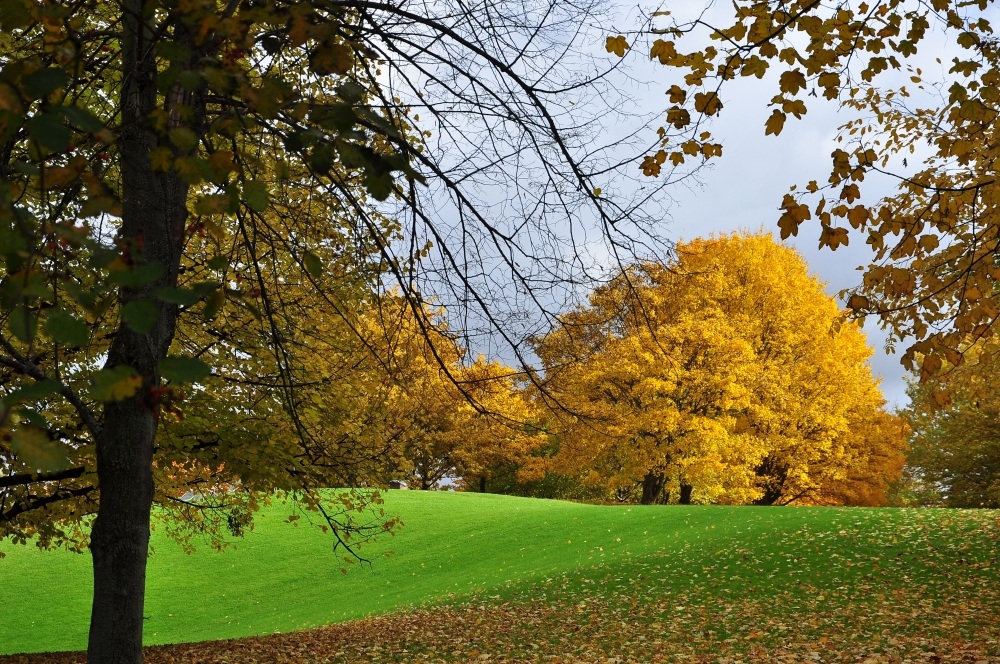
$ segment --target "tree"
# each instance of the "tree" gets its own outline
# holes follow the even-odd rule
[[[590,81],[575,68],[582,60],[564,26],[600,22],[587,5],[524,5],[514,16],[508,3],[443,6],[326,0],[49,2],[2,0],[0,8],[0,254],[7,274],[0,285],[0,364],[5,370],[0,415],[0,511],[4,535],[89,546],[94,562],[94,598],[88,659],[96,663],[141,661],[142,610],[150,515],[154,501],[175,502],[179,486],[202,486],[202,498],[238,486],[247,498],[219,525],[239,533],[256,501],[275,488],[292,493],[323,511],[318,491],[369,458],[352,437],[321,437],[303,395],[330,388],[329,404],[344,404],[349,394],[337,388],[357,357],[343,342],[359,330],[357,315],[394,279],[416,315],[435,288],[464,305],[456,314],[491,324],[520,359],[522,330],[503,322],[546,307],[540,291],[584,279],[573,238],[597,231],[621,251],[657,241],[636,203],[601,194],[621,165],[593,140],[602,120],[585,101],[597,95],[613,103],[614,85],[594,66]],[[499,181],[521,186],[498,211],[478,195]],[[510,311],[501,309],[493,268],[502,268],[514,281]],[[182,504],[177,513],[197,529],[212,512]],[[364,497],[344,494],[344,513],[354,513]],[[325,511],[336,533],[352,528]],[[453,214],[440,214],[442,192]]]
[[[462,476],[464,488],[486,492],[489,480],[496,474],[498,468],[506,466],[520,466],[547,444],[547,436],[538,429],[539,414],[523,388],[523,376],[498,362],[490,362],[480,355],[473,364],[463,369],[458,385],[467,392],[467,400],[477,407],[464,421],[463,444],[457,455],[457,472]]]
[[[920,485],[941,496],[945,505],[952,507],[1000,507],[1000,397],[995,382],[999,359],[995,349],[981,343],[965,350],[966,361],[958,367],[948,367],[941,374],[923,382],[912,382],[909,391],[911,404],[903,413],[913,430],[910,453],[907,460],[908,468]]]
[[[647,55],[681,77],[668,90],[667,128],[684,136],[663,134],[662,144],[642,161],[642,172],[655,177],[666,160],[678,165],[698,154],[707,159],[722,154],[704,122],[723,110],[727,80],[754,77],[775,88],[764,133],[779,135],[787,119],[804,117],[816,96],[839,104],[848,119],[839,132],[828,179],[794,185],[781,202],[781,237],[797,234],[805,221],[818,220],[819,244],[832,249],[862,237],[876,252],[860,286],[849,294],[848,305],[857,315],[878,314],[894,341],[907,343],[901,361],[909,368],[919,363],[922,376],[932,375],[946,362],[957,365],[962,348],[991,336],[1000,310],[997,196],[995,128],[999,112],[995,83],[1000,77],[1000,51],[989,16],[990,0],[900,0],[824,3],[817,0],[737,0],[713,22],[701,7],[691,18],[690,8],[666,5],[684,14],[678,18],[659,11],[650,29],[635,37],[636,44],[649,35]],[[896,185],[896,193],[876,201],[865,196],[864,185],[888,179]],[[917,57],[949,52],[948,62],[933,66],[939,77],[912,64]],[[623,56],[630,40],[623,35],[608,37],[608,50]],[[930,37],[943,33],[950,43],[944,48]]]
[[[638,264],[592,295],[590,305],[566,315],[563,327],[542,339],[537,346],[545,371],[545,391],[567,406],[568,414],[554,411],[552,429],[560,441],[555,467],[589,473],[592,480],[625,495],[638,484],[642,503],[656,502],[664,491],[675,492],[680,502],[774,503],[883,502],[888,483],[897,476],[902,463],[903,432],[883,409],[885,403],[866,363],[871,353],[859,328],[847,321],[794,251],[774,243],[768,234],[724,236],[678,244],[675,259],[669,265]]]
[[[403,297],[385,298],[376,312],[370,312],[363,323],[371,328],[364,337],[379,348],[354,370],[369,377],[358,397],[377,401],[378,407],[369,409],[373,417],[350,415],[339,419],[355,422],[365,421],[367,436],[386,443],[385,480],[407,478],[412,486],[425,490],[439,486],[445,479],[486,482],[493,464],[520,459],[545,442],[529,428],[536,417],[523,393],[514,382],[515,372],[499,362],[489,362],[482,355],[470,363],[466,358],[467,353],[448,332],[442,310],[424,307],[418,320]],[[320,419],[331,419],[321,407]]]

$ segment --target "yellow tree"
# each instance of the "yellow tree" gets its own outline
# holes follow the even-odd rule
[[[641,482],[641,502],[657,501],[664,488],[677,491],[678,499],[736,503],[821,502],[824,488],[845,477],[865,453],[852,440],[853,431],[874,425],[882,415],[883,400],[865,362],[871,354],[859,329],[847,321],[794,251],[774,243],[768,234],[724,236],[678,244],[676,258],[667,265],[644,264],[628,269],[592,296],[590,305],[565,316],[559,330],[541,340],[537,348],[545,370],[545,395],[567,405],[567,413],[552,413],[561,446],[554,464],[590,474],[592,481],[623,490]],[[897,453],[903,439],[895,438]]]
[[[501,363],[487,360],[480,355],[473,363],[460,369],[456,386],[462,393],[463,401],[471,407],[471,411],[464,411],[459,427],[462,443],[456,455],[456,471],[462,478],[463,486],[468,490],[486,491],[490,479],[498,466],[520,466],[547,443],[547,437],[538,428],[539,415],[521,384],[521,374]]]
[[[839,128],[838,145],[831,153],[829,177],[794,184],[779,205],[781,237],[797,234],[804,223],[813,219],[820,245],[835,249],[853,239],[864,239],[876,253],[859,286],[848,296],[848,306],[858,314],[877,314],[895,339],[906,343],[903,364],[929,377],[945,363],[957,364],[961,349],[981,338],[991,337],[1000,308],[998,248],[1000,244],[997,120],[999,112],[1000,50],[991,18],[993,0],[850,0],[830,4],[814,0],[738,0],[713,15],[670,2],[654,17],[654,28],[639,52],[669,69],[669,107],[660,145],[640,165],[645,174],[656,177],[664,163],[721,156],[721,148],[706,130],[707,120],[723,109],[728,81],[739,78],[763,79],[760,86],[773,86],[772,111],[761,132],[777,135],[792,118],[800,118],[825,99],[840,105],[848,121]],[[889,176],[896,186],[895,194],[872,200],[865,187],[879,174]],[[621,35],[608,37],[608,50],[624,55],[630,40]],[[922,70],[917,58],[930,65]],[[636,35],[636,45],[648,35]],[[684,17],[670,16],[671,8]]]
[[[517,373],[500,363],[480,357],[468,364],[465,351],[446,327],[443,309],[429,306],[416,308],[396,291],[371,300],[346,321],[338,314],[313,313],[306,325],[308,333],[293,348],[301,348],[301,361],[308,363],[307,377],[295,392],[299,403],[295,411],[312,442],[314,453],[322,453],[335,484],[346,486],[384,486],[392,479],[406,479],[413,488],[431,489],[447,479],[485,480],[496,463],[518,461],[541,443],[529,426],[536,417],[515,379]]]

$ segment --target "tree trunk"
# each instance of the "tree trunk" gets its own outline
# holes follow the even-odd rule
[[[681,483],[680,487],[679,504],[683,505],[687,505],[691,504],[691,499],[693,491],[693,486],[687,484]]]
[[[121,127],[117,148],[120,154],[122,179],[122,223],[118,238],[126,264],[158,263],[164,267],[161,277],[135,288],[120,288],[119,300],[124,303],[145,297],[156,306],[156,316],[148,333],[140,334],[120,322],[109,351],[106,367],[129,365],[142,376],[142,386],[134,397],[105,405],[101,431],[96,437],[97,465],[100,499],[90,545],[93,560],[94,592],[87,657],[90,664],[134,664],[142,661],[143,606],[151,508],[153,497],[152,459],[157,425],[157,404],[151,390],[160,384],[159,367],[174,337],[178,307],[149,296],[158,287],[176,287],[184,234],[188,187],[174,172],[154,173],[147,155],[160,144],[147,119],[158,104],[156,59],[152,33],[142,24],[145,0],[124,0],[122,7],[122,44],[123,78],[120,101]],[[168,93],[165,107],[172,126],[181,121],[180,103],[195,109],[192,99],[177,88]]]
[[[773,458],[769,456],[755,469],[756,474],[759,479],[759,484],[763,491],[763,495],[753,503],[756,505],[773,505],[781,498],[788,473],[788,468],[780,464]]]
[[[643,479],[642,490],[641,504],[646,505],[655,504],[662,492],[665,482],[665,476],[661,473],[649,471]]]
[[[100,499],[98,515],[93,527],[90,547],[93,560],[94,592],[87,659],[91,663],[142,662],[143,611],[146,563],[148,552],[149,522],[153,493],[151,463],[156,424],[151,411],[134,398],[123,402],[107,404],[103,428],[97,447],[97,456]]]
[[[486,493],[487,479],[485,476],[480,476],[479,481],[479,489],[480,493]]]

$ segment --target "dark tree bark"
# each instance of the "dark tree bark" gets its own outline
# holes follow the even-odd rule
[[[769,506],[777,503],[783,494],[783,489],[787,476],[788,469],[780,465],[771,457],[767,457],[756,469],[756,474],[760,481],[760,485],[764,492],[762,496],[753,503],[756,505]]]
[[[153,490],[152,459],[157,426],[157,406],[150,398],[151,389],[160,384],[159,367],[173,339],[178,313],[177,306],[150,298],[158,310],[149,332],[141,335],[121,322],[108,354],[106,367],[129,365],[143,377],[142,387],[133,398],[105,404],[103,423],[96,441],[100,500],[90,545],[93,560],[94,592],[88,650],[89,664],[142,662],[143,606]],[[158,143],[156,134],[149,127],[148,116],[157,106],[155,50],[148,29],[142,24],[143,0],[126,0],[123,4],[123,81],[120,103],[122,123],[118,147],[121,152],[122,176],[122,225],[118,240],[123,252],[133,263],[162,264],[162,276],[138,288],[122,288],[119,294],[121,303],[146,297],[153,288],[177,285],[186,213],[187,185],[174,173],[154,173],[147,156]],[[169,114],[182,99],[177,95],[168,95],[167,108]]]
[[[659,498],[664,488],[666,478],[663,474],[653,471],[649,471],[643,479],[642,489],[641,504],[646,505],[655,504]]]
[[[479,487],[480,493],[486,493],[487,479],[484,475],[479,478]]]
[[[680,490],[679,499],[678,503],[682,505],[690,505],[693,491],[693,486],[691,485],[682,483],[680,486]]]

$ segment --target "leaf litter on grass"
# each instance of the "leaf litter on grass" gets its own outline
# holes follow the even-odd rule
[[[241,639],[146,648],[148,663],[355,662],[717,662],[727,664],[767,662],[861,663],[868,664],[1000,663],[1000,517],[986,511],[842,510],[833,526],[812,532],[807,521],[797,528],[757,533],[753,539],[707,540],[702,548],[689,542],[658,554],[595,564],[532,584],[518,584],[437,605],[307,631]],[[0,657],[2,664],[58,664],[84,661],[80,654]]]

